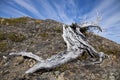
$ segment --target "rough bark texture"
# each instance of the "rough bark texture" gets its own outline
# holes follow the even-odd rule
[[[90,25],[86,25],[82,27],[81,26],[76,24],[71,24],[73,25],[68,26],[70,25],[63,25],[63,34],[62,36],[64,40],[67,45],[67,50],[58,54],[51,56],[53,57],[48,58],[45,60],[44,60],[38,56],[33,54],[30,52],[24,52],[14,53],[10,53],[10,55],[17,55],[26,56],[34,59],[39,62],[25,72],[26,73],[32,73],[40,69],[51,69],[56,67],[60,65],[70,61],[77,58],[82,55],[84,51],[87,51],[90,56],[93,57],[98,57],[99,59],[99,61],[93,62],[89,64],[101,63],[103,58],[105,58],[106,55],[102,52],[98,52],[90,45],[89,45],[85,36],[83,33],[91,27],[97,28],[96,27],[101,31],[102,31],[98,26]]]

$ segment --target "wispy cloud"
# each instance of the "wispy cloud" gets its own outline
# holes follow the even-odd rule
[[[120,18],[120,13],[119,9],[120,7],[120,3],[116,0],[109,0],[111,1],[107,0],[101,0],[103,1],[95,6],[94,7],[91,11],[92,12],[90,12],[84,15],[88,15],[86,16],[89,17],[87,16],[92,17],[87,20],[95,20],[96,15],[96,11],[98,10],[102,16],[102,18],[100,26],[104,29],[102,33],[96,33],[100,35],[108,38],[118,42],[120,43],[120,38],[117,37],[120,36],[119,34],[118,34],[120,30],[119,25],[120,27],[120,20],[119,16]],[[119,29],[114,29],[117,28]]]
[[[120,12],[116,13],[114,15],[107,17],[108,18],[103,21],[105,21],[104,24],[105,22],[104,27],[105,29],[106,27],[109,28],[109,26],[114,26],[119,20],[120,22],[120,18],[117,18],[120,16]],[[119,24],[120,24],[120,23],[119,22]]]
[[[45,15],[43,16],[46,16],[46,18],[49,18],[57,20],[59,19],[56,13],[56,11],[54,7],[53,8],[53,4],[52,6],[47,0],[40,0],[38,1],[42,8],[43,9],[39,12]]]
[[[34,6],[34,4],[33,6],[30,2],[30,0],[14,0],[14,2],[21,6],[33,14],[39,17],[40,18],[44,18],[40,13]]]
[[[29,15],[14,8],[10,7],[6,9],[10,9],[8,10],[4,10],[2,11],[6,14],[9,14],[8,18],[9,17],[18,17],[25,16],[29,16]]]
[[[70,18],[69,14],[67,14],[68,9],[67,11],[66,9],[66,6],[69,5],[71,5],[71,9],[72,8],[76,7],[73,0],[69,0],[69,2],[68,2],[64,0],[60,1],[59,3],[55,1],[52,1],[50,5],[50,2],[47,0],[43,0],[45,1],[41,0],[39,1],[38,1],[43,9],[44,9],[43,12],[47,12],[43,14],[45,15],[46,13],[47,18],[49,18],[64,22],[64,23],[69,24],[73,22],[74,22],[73,18]],[[72,9],[69,11],[73,12],[77,11],[74,9],[74,11],[72,11]]]
[[[7,1],[8,2],[4,1],[4,3],[6,3],[6,5],[2,3],[0,5],[1,10],[0,11],[1,16],[3,16],[3,17],[20,17],[20,16],[30,16],[28,14],[24,13],[25,12],[19,11],[19,10],[13,7],[11,5],[13,5],[12,1]],[[7,5],[7,6],[6,6]]]
[[[65,10],[65,4],[61,4],[62,6],[62,7],[59,5],[55,3],[54,4],[55,8],[56,7],[57,14],[58,14],[60,19],[67,24],[71,24],[69,23],[73,22],[73,19],[68,16],[67,17],[67,13],[66,15],[64,8]]]

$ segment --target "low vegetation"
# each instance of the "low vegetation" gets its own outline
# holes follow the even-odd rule
[[[20,33],[11,32],[11,34],[10,32],[7,36],[9,37],[7,38],[14,42],[23,42],[21,41],[25,40],[26,37],[22,34]]]
[[[3,40],[7,39],[6,38],[6,33],[1,31],[0,34],[0,41]]]
[[[10,18],[12,19],[6,18],[0,18],[0,24],[5,25],[15,25],[19,23],[26,23],[27,19],[26,17],[23,17],[19,18]]]
[[[0,41],[0,52],[3,52],[9,49],[9,45],[7,41]]]
[[[35,20],[35,24],[40,24],[42,21],[43,20]]]

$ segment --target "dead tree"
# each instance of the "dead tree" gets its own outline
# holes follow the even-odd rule
[[[67,45],[67,50],[52,56],[53,57],[48,58],[45,60],[44,60],[38,56],[30,52],[24,52],[14,53],[10,53],[10,55],[17,55],[26,56],[34,59],[39,62],[25,72],[26,73],[32,73],[40,69],[51,69],[63,64],[64,64],[79,57],[80,56],[82,56],[83,52],[86,51],[87,51],[90,56],[94,58],[94,57],[98,57],[99,59],[99,61],[93,62],[90,64],[101,63],[103,59],[104,58],[108,55],[106,55],[102,52],[97,52],[87,41],[86,37],[83,33],[88,30],[93,27],[99,29],[101,31],[102,31],[100,27],[95,25],[90,24],[90,25],[81,26],[75,23],[76,24],[68,25],[63,25],[63,34],[62,36],[64,40]]]

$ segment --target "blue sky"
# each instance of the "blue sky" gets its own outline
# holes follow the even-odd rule
[[[99,12],[100,16],[102,16],[102,19],[99,24],[102,27],[103,31],[102,33],[96,33],[102,36],[117,42],[118,43],[120,43],[120,0],[0,0],[0,17],[12,18],[16,17],[27,16],[34,18],[41,19],[53,19],[67,24],[71,24],[73,22],[78,22],[78,23],[86,20],[90,22],[95,21],[96,19],[97,13],[95,12]]]

